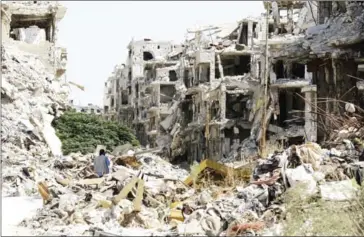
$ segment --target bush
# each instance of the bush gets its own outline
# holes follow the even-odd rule
[[[105,145],[111,151],[115,146],[122,145],[129,142],[134,146],[138,146],[139,142],[133,133],[129,128],[112,121],[108,121],[101,117],[96,115],[76,112],[71,110],[66,112],[60,117],[53,121],[53,125],[56,129],[56,133],[62,142],[62,149],[64,154],[66,155],[72,152],[80,152],[83,154],[92,153],[97,145]]]

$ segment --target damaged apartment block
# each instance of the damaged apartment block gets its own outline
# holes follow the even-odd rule
[[[305,141],[318,141],[325,138],[325,132],[318,127],[326,120],[317,110],[333,113],[343,113],[343,106],[336,101],[341,100],[363,105],[363,82],[357,78],[364,78],[363,41],[363,24],[358,20],[364,12],[360,2],[272,1],[263,3],[268,12],[259,17],[243,19],[235,23],[188,29],[188,36],[182,46],[167,42],[155,42],[148,39],[133,41],[128,45],[129,55],[121,73],[115,73],[117,91],[106,90],[119,106],[115,112],[119,121],[134,128],[142,145],[162,149],[172,158],[178,158],[191,161],[207,159],[219,160],[228,157],[243,158],[243,147],[250,142],[256,143],[264,135],[270,140],[281,141],[290,144]],[[269,101],[262,103],[266,75]],[[264,123],[267,128],[266,134],[262,134],[263,111],[267,111]]]
[[[61,79],[65,77],[66,66],[67,62],[67,52],[65,48],[58,47],[54,46],[57,39],[58,24],[65,14],[66,8],[60,5],[55,1],[24,1],[20,2],[6,2],[2,3],[2,41],[11,41],[26,52],[39,54],[39,55],[44,63],[45,61],[48,66],[49,71],[55,74],[56,79]],[[33,47],[27,47],[30,43]]]
[[[171,109],[176,93],[176,85],[178,78],[177,65],[182,52],[182,46],[173,44],[172,42],[155,42],[149,39],[130,42],[128,47],[129,53],[126,64],[119,71],[115,71],[105,85],[105,90],[104,111],[106,116],[111,119],[117,119],[121,122],[135,129],[138,138],[143,146],[157,147],[157,138],[163,132],[160,127],[160,122],[164,120],[168,115],[172,113]]]
[[[353,17],[360,17],[363,13],[363,6],[358,2],[338,2],[334,1],[312,2],[294,2],[290,5],[272,4],[272,8],[277,10],[273,21],[282,20],[281,11],[287,11],[287,18],[284,22],[292,21],[290,15],[296,12],[308,12],[304,22],[301,15],[293,21],[294,31],[281,34],[276,31],[268,43],[270,51],[270,77],[271,105],[274,109],[271,124],[275,125],[276,135],[297,142],[303,139],[307,141],[322,141],[326,135],[324,130],[318,128],[318,123],[329,125],[328,118],[319,114],[333,114],[344,113],[344,106],[338,101],[344,101],[356,104],[362,103],[362,97],[358,83],[358,78],[364,78],[360,71],[360,57],[363,53],[363,40],[357,39],[356,32],[363,32],[364,27],[352,22]],[[286,28],[290,28],[290,25],[282,25]],[[279,39],[283,41],[278,43]]]

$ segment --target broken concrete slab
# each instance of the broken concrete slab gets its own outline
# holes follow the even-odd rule
[[[341,181],[338,181],[328,182],[319,186],[320,190],[321,196],[324,200],[337,201],[348,201],[354,199],[358,190],[358,186],[356,182],[353,180],[345,180]]]
[[[285,172],[286,175],[289,183],[291,187],[294,187],[298,185],[303,185],[306,187],[302,187],[302,195],[313,195],[318,192],[316,182],[313,176],[314,172],[312,168],[310,170],[310,166],[306,166],[302,165],[294,169],[287,169]]]
[[[77,183],[81,185],[96,185],[98,186],[102,184],[105,180],[104,178],[94,178],[90,179],[87,179],[79,180]]]
[[[126,144],[122,145],[121,145],[114,148],[111,154],[114,156],[118,156],[126,154],[128,150],[129,150],[134,147],[129,143]]]

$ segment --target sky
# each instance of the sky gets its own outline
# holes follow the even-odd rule
[[[187,29],[199,25],[207,25],[234,22],[249,16],[258,16],[264,11],[262,1],[150,1],[146,2],[140,1],[61,1],[60,3],[68,8],[65,17],[59,22],[58,45],[67,48],[68,55],[67,74],[67,80],[80,84],[85,87],[85,92],[73,87],[70,99],[73,99],[75,104],[84,105],[90,103],[102,106],[104,83],[113,71],[114,66],[125,62],[127,55],[127,46],[134,36],[135,40],[146,38],[154,40],[171,40],[177,43],[183,42]]]

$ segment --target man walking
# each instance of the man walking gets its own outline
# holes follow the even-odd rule
[[[96,173],[97,173],[99,177],[101,177],[105,174],[107,174],[109,173],[109,169],[110,161],[106,155],[104,148],[99,151],[99,156],[94,159],[94,169]]]

